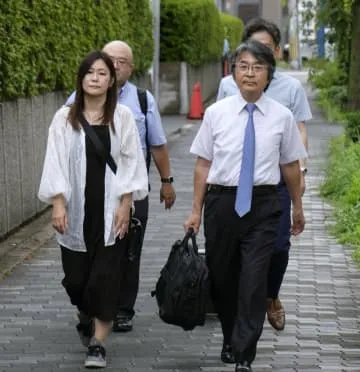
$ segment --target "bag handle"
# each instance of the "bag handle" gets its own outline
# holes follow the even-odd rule
[[[79,119],[80,122],[86,134],[89,138],[93,144],[98,153],[98,154],[108,165],[110,167],[114,174],[116,174],[117,170],[117,166],[110,152],[107,152],[103,144],[92,127],[85,118],[83,114],[81,112]]]
[[[190,227],[187,231],[182,241],[181,245],[190,253],[198,254],[198,246],[196,240],[196,235],[193,228]],[[189,245],[189,243],[188,245],[190,238],[192,242],[192,250]]]

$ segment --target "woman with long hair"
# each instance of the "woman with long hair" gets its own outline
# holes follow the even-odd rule
[[[74,105],[61,107],[56,113],[50,126],[43,170],[39,191],[39,198],[44,202],[52,205],[52,222],[60,248],[64,277],[62,283],[72,303],[78,310],[79,323],[76,327],[82,342],[88,348],[85,364],[87,368],[101,368],[106,366],[105,340],[111,329],[112,321],[115,317],[121,291],[121,277],[119,271],[127,249],[129,223],[133,201],[143,199],[148,194],[148,181],[145,163],[134,118],[130,110],[117,102],[116,76],[112,60],[104,53],[97,50],[87,55],[79,66],[77,78],[76,97]],[[116,174],[112,171],[84,131],[82,124],[84,117],[101,142],[105,150],[110,153],[117,166]]]

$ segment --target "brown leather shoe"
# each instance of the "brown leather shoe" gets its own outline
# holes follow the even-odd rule
[[[279,299],[274,299],[268,298],[267,303],[267,317],[269,322],[273,328],[279,331],[284,329],[285,327],[285,311]]]

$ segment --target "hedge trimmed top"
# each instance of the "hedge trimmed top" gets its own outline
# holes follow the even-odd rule
[[[80,61],[90,50],[102,48],[109,41],[119,39],[126,41],[133,48],[134,58],[137,74],[143,74],[151,66],[153,53],[153,37],[152,16],[148,0],[114,0],[110,1],[96,0],[8,0],[0,2],[0,101],[22,97],[27,97],[58,90],[71,91],[75,84],[76,72]],[[231,47],[234,48],[241,39],[242,27],[241,20],[218,12],[212,0],[161,0],[161,61],[184,61],[196,66],[221,57],[225,28],[227,31]]]
[[[243,26],[243,22],[238,18],[218,12],[213,0],[161,0],[161,36],[160,59],[165,62],[178,61],[184,61],[194,66],[199,66],[207,62],[220,59],[222,53],[224,37],[227,36],[229,40],[231,48],[234,49],[241,40]]]

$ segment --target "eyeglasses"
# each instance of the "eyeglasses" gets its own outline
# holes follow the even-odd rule
[[[250,71],[250,69],[251,69],[253,73],[258,74],[262,73],[264,71],[268,68],[266,65],[260,64],[249,64],[241,62],[239,63],[235,63],[235,67],[242,73],[245,73]]]
[[[110,56],[110,58],[112,61],[114,65],[118,65],[123,66],[127,64],[129,64],[129,63],[126,59],[113,57]]]

